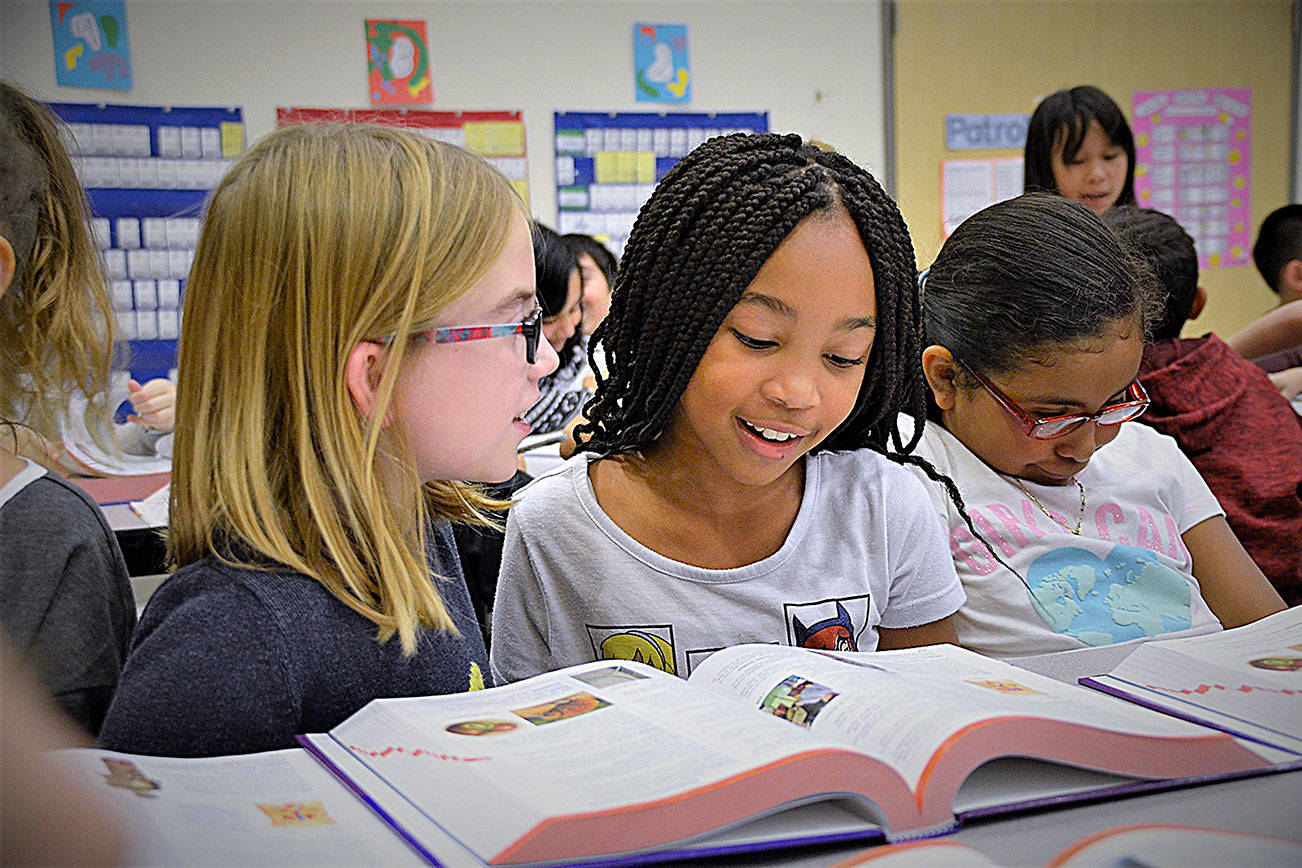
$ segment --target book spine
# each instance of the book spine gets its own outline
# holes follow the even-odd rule
[[[370,808],[422,857],[432,866],[440,868],[443,864],[370,796],[358,783],[319,749],[310,739],[303,735],[294,737],[301,747]]]
[[[946,834],[957,829],[960,824],[957,819],[952,819],[943,823],[893,832],[888,829],[885,833],[885,838],[888,843],[897,843],[939,836]]]

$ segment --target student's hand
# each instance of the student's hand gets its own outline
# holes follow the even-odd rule
[[[128,420],[146,427],[163,432],[169,431],[174,427],[176,393],[175,386],[166,378],[157,378],[142,385],[133,379],[128,382],[129,398],[134,413],[128,415]]]
[[[577,440],[575,434],[575,430],[577,426],[586,422],[585,417],[580,413],[564,427],[565,439],[560,442],[558,446],[558,451],[561,458],[566,459],[570,458],[574,453],[577,447]]]
[[[1268,376],[1284,397],[1290,401],[1294,400],[1302,391],[1302,367],[1296,367],[1268,374]]]

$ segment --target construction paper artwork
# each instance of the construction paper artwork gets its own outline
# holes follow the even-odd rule
[[[125,90],[133,88],[131,57],[124,0],[49,0],[56,81],[60,86]]]
[[[418,104],[430,104],[433,100],[433,94],[426,25],[422,20],[382,20],[366,19],[365,26],[368,78],[368,87],[371,105]]]

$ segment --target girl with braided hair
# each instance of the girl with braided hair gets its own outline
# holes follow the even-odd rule
[[[509,519],[493,622],[492,667],[504,681],[587,660],[627,656],[684,675],[709,651],[743,641],[859,650],[954,640],[948,617],[964,600],[937,518],[927,505],[925,489],[900,463],[911,460],[895,428],[896,412],[925,413],[919,368],[920,322],[912,244],[897,208],[869,174],[842,156],[810,147],[793,135],[733,135],[710,140],[673,167],[641,210],[621,261],[610,311],[591,338],[607,362],[578,431],[579,454],[524,489]]]

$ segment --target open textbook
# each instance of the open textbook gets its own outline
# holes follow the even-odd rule
[[[1300,756],[1249,743],[947,645],[856,655],[832,655],[781,646],[747,645],[718,651],[697,667],[687,682],[635,662],[599,660],[475,694],[376,701],[328,733],[301,737],[300,741],[368,801],[416,848],[439,859],[423,842],[451,837],[473,858],[492,865],[598,858],[663,849],[707,853],[757,845],[884,837],[896,840],[948,831],[964,818],[1261,771]]]
[[[1208,828],[1170,824],[1134,824],[1105,830],[1078,841],[1052,858],[1046,868],[1185,868],[1192,865],[1296,866],[1302,863],[1302,843],[1278,838]],[[951,868],[997,868],[1000,864],[973,847],[945,840],[928,840],[878,847],[836,863],[832,868],[930,868],[939,864]]]
[[[328,835],[346,845],[379,835],[411,847],[403,853],[447,865],[555,863],[720,854],[772,847],[940,834],[969,818],[1298,767],[1299,755],[1256,744],[949,646],[841,656],[782,646],[751,645],[721,650],[699,665],[687,681],[633,661],[595,661],[489,690],[456,695],[374,701],[330,732],[299,737],[306,750],[204,760],[169,760],[84,750],[68,752],[134,812],[153,813],[148,834],[176,839],[153,847],[167,863],[251,861],[243,851],[216,858],[208,828],[189,842],[186,821],[242,834],[246,825],[262,829],[261,844],[279,862],[311,862]],[[201,792],[212,769],[223,770],[207,813],[196,802],[169,814],[169,805]],[[369,825],[354,814],[364,801],[376,811]],[[296,769],[268,776],[260,766],[267,761]],[[294,834],[273,832],[281,808]],[[195,858],[181,858],[203,843]]]
[[[1250,624],[1221,632],[1181,639],[1155,640],[1140,645],[1107,674],[1079,679],[1081,683],[1141,705],[1276,747],[1302,753],[1302,606],[1296,606]]]

